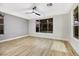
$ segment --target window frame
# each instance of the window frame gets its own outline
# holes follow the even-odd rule
[[[53,18],[48,18],[48,19],[41,19],[41,20],[36,20],[36,31],[37,33],[53,33]],[[42,20],[45,20],[46,23],[47,23],[47,30],[46,29],[45,30],[43,29],[43,30],[41,30],[41,26],[43,23],[41,24],[41,22]],[[39,30],[37,31],[37,27],[39,27]],[[37,25],[37,22],[39,23],[39,25]],[[52,26],[52,28],[49,27]],[[49,21],[52,20],[52,21]],[[38,21],[39,21],[39,22]]]
[[[4,33],[4,17],[1,13],[0,15],[0,21],[1,19],[0,23],[0,27],[1,27],[0,31],[0,35],[3,35]]]
[[[79,39],[79,24],[78,26],[79,20],[79,16],[78,18],[79,12],[78,14],[79,10],[78,11],[79,7],[78,5],[74,10],[73,13],[74,18],[73,16],[74,20],[73,21],[73,36],[77,39]]]

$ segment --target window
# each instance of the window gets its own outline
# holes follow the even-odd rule
[[[3,15],[0,14],[0,34],[4,34],[4,22]]]
[[[74,23],[73,30],[74,30],[73,33],[75,34],[73,34],[75,38],[79,38],[79,24],[78,11],[78,5],[74,10]]]
[[[36,21],[36,32],[48,33],[52,33],[53,31],[53,18],[49,18],[49,19],[37,20]]]

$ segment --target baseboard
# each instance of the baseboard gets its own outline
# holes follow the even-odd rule
[[[45,36],[41,35],[43,36],[39,35],[29,34],[29,36],[37,37],[50,39],[59,40],[68,41],[68,38],[66,38],[56,37],[50,36],[52,37],[48,36]]]
[[[70,44],[74,49],[78,55],[79,57],[79,50],[78,46],[74,45],[77,43],[73,44],[75,43],[72,43],[76,41],[71,42],[73,41],[69,41]]]
[[[30,36],[28,35],[22,35],[24,36],[20,36],[16,37],[3,40],[0,41],[0,43],[13,40],[18,39],[20,38]]]
[[[24,37],[30,36],[43,38],[47,38],[48,40],[48,38],[57,40],[61,40],[68,41],[68,40],[64,38],[60,38],[48,37],[44,37],[32,35],[27,34],[29,35],[25,35],[12,38],[3,40],[0,41],[0,43],[3,42],[4,42],[17,39]]]

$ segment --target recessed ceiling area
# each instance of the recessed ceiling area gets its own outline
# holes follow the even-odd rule
[[[50,6],[47,6],[48,3],[0,3],[0,12],[3,12],[4,13],[13,15],[19,17],[26,19],[38,19],[51,17],[55,15],[63,14],[68,13],[71,8],[72,8],[73,4],[74,3],[51,3],[54,5]],[[37,10],[36,8],[36,12],[40,14],[40,16],[37,15],[33,13],[28,13],[26,12],[31,12],[33,7],[36,6]]]

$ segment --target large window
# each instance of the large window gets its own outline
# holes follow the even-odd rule
[[[79,7],[77,6],[74,10],[74,25],[73,29],[75,30],[73,32],[74,34],[73,33],[74,37],[79,39],[79,22],[78,11],[79,13],[78,9]]]
[[[52,33],[53,31],[53,18],[50,18],[48,19],[36,20],[36,32],[48,33]]]
[[[4,20],[3,15],[0,14],[0,34],[4,34]]]

